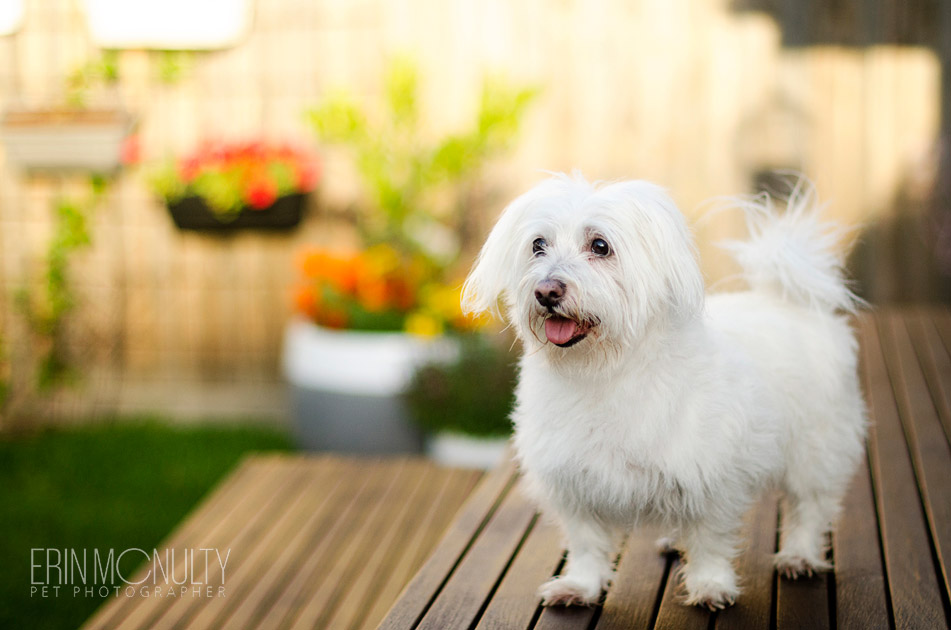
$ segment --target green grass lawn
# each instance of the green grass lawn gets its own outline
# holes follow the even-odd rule
[[[77,628],[103,601],[98,597],[75,597],[62,588],[58,597],[31,596],[31,548],[92,549],[153,549],[248,451],[291,449],[290,437],[272,429],[244,426],[173,427],[154,422],[121,422],[47,431],[33,435],[0,436],[0,617],[0,628]]]

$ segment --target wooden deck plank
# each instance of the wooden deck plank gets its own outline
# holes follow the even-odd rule
[[[434,540],[429,540],[417,550],[417,556],[415,560],[418,565],[422,565],[430,559],[432,548],[435,544],[442,542],[443,535],[451,524],[455,522],[460,504],[465,501],[460,502],[453,499],[449,504],[456,506],[454,510],[441,509],[436,512],[431,526],[435,528],[434,530],[437,534]],[[467,499],[471,492],[460,497],[463,499]],[[470,486],[470,490],[478,484],[472,483]]]
[[[307,605],[324,605],[326,600],[315,601],[315,594],[327,578],[325,568],[333,565],[351,534],[361,523],[367,510],[378,503],[389,487],[393,471],[383,468],[380,474],[372,474],[374,460],[367,460],[361,464],[368,469],[365,473],[358,472],[353,475],[358,487],[340,496],[334,509],[339,513],[330,527],[317,538],[312,538],[312,545],[301,552],[302,561],[296,566],[290,577],[280,586],[280,592],[255,627],[262,629],[287,628]]]
[[[935,555],[939,563],[936,574],[945,602],[951,601],[951,593],[947,572],[941,567],[951,567],[951,459],[951,448],[937,414],[936,408],[905,325],[905,319],[894,313],[886,319],[888,333],[882,336],[888,370],[893,384],[900,416],[905,432]]]
[[[393,510],[406,503],[409,493],[417,487],[426,468],[423,462],[407,462],[389,476],[389,485],[374,506],[367,511],[351,532],[344,546],[332,564],[325,565],[320,569],[325,575],[323,582],[300,611],[291,629],[296,630],[343,627],[355,610],[340,609],[345,595],[349,591],[362,598],[362,592],[355,591],[355,578],[367,570],[372,551],[380,548],[383,552],[376,567],[380,566],[387,550],[379,546],[387,531],[393,528],[394,518]],[[339,626],[329,622],[338,611],[343,616],[337,619]]]
[[[253,610],[247,617],[247,628],[273,627],[281,623],[293,608],[293,599],[306,577],[308,563],[315,564],[320,562],[322,555],[338,536],[341,528],[345,527],[355,510],[354,506],[365,491],[368,484],[368,475],[360,473],[365,464],[362,462],[346,462],[341,470],[339,482],[335,487],[329,489],[320,487],[312,482],[309,487],[314,495],[324,497],[318,512],[323,512],[306,534],[289,549],[290,561],[281,571],[278,578],[264,585],[264,591],[249,599],[256,600]]]
[[[536,593],[539,586],[552,577],[562,561],[563,549],[562,533],[554,523],[540,516],[532,528],[524,544],[510,567],[477,625],[477,630],[508,630],[512,628],[529,628],[536,615],[540,614],[540,599]]]
[[[830,627],[829,592],[829,576],[824,573],[810,577],[801,577],[795,580],[790,580],[777,575],[776,610],[776,630],[799,629],[819,630]]]
[[[411,530],[407,527],[418,515],[418,501],[422,497],[430,501],[435,489],[431,483],[432,464],[418,462],[411,474],[416,478],[413,484],[407,483],[403,492],[394,497],[388,512],[382,512],[376,516],[375,532],[367,543],[367,549],[362,560],[352,558],[351,562],[360,562],[359,567],[348,587],[334,597],[340,601],[335,610],[321,626],[328,629],[360,627],[380,586],[382,576],[389,575],[406,551],[404,544]]]
[[[273,491],[275,486],[282,483],[282,474],[287,465],[278,458],[269,458],[254,464],[255,473],[225,512],[227,518],[212,521],[208,529],[196,531],[193,538],[181,539],[181,546],[170,547],[177,550],[203,548],[228,549],[243,525],[260,506],[275,495]],[[179,602],[156,598],[145,598],[137,596],[128,598],[115,608],[115,612],[109,616],[103,627],[130,629],[149,627],[172,606]],[[186,576],[185,564],[176,564],[172,579],[176,583],[182,583]],[[135,581],[139,581],[144,577],[144,573],[136,576]]]
[[[931,556],[928,533],[918,493],[916,480],[888,374],[876,323],[870,315],[861,319],[865,387],[868,397],[871,420],[868,442],[873,484],[886,566],[888,590],[895,627],[899,630],[926,627],[941,627],[945,620]]]
[[[934,309],[919,309],[908,320],[908,331],[911,336],[937,412],[947,439],[951,444],[951,354],[941,341],[937,326],[937,321],[945,320],[951,329],[951,315],[945,310],[938,311]]]
[[[275,521],[281,519],[306,492],[306,468],[299,460],[291,459],[282,463],[284,468],[274,485],[270,487],[263,501],[251,506],[251,512],[238,519],[239,526],[235,535],[212,542],[208,547],[231,550],[226,579],[227,588],[233,586],[232,575],[245,573],[241,569],[253,562],[260,548],[257,543],[265,537]],[[169,630],[187,627],[193,616],[214,600],[201,596],[195,597],[190,593],[172,602],[159,603],[159,609],[145,623],[152,630]],[[211,575],[212,584],[217,587],[220,574]]]
[[[381,576],[385,583],[378,588],[368,607],[362,627],[367,630],[377,627],[404,588],[426,560],[462,503],[471,492],[473,486],[482,475],[474,471],[449,470],[432,498],[423,497],[410,513],[422,515],[419,522],[412,521],[407,524],[402,544],[405,550],[395,567],[387,575]]]
[[[212,527],[222,514],[230,514],[247,491],[245,485],[252,478],[260,478],[267,461],[271,460],[274,456],[248,456],[238,464],[235,470],[207,495],[207,499],[200,504],[169,537],[158,545],[157,550],[189,548],[189,543],[199,532]],[[114,627],[139,602],[134,598],[108,599],[83,626],[83,630],[103,630]],[[138,581],[145,574],[141,571],[132,579]]]
[[[942,341],[946,352],[951,353],[951,308],[945,307],[931,309],[931,314],[933,323]]]
[[[776,493],[770,492],[763,496],[746,515],[743,535],[744,547],[735,564],[739,577],[742,591],[737,604],[718,613],[715,623],[716,630],[758,630],[768,628],[772,611],[774,578],[773,555],[777,546],[778,497]]]
[[[570,607],[543,608],[542,613],[535,625],[534,630],[583,630],[590,627],[601,611],[600,606],[568,606]]]
[[[514,481],[515,471],[514,465],[510,463],[495,470],[485,477],[462,508],[436,549],[405,589],[379,626],[380,630],[392,628],[415,628],[467,552],[486,524],[493,516],[500,502]]]
[[[886,630],[890,627],[884,570],[879,533],[867,455],[862,458],[859,470],[855,476],[845,498],[842,512],[833,534],[836,610],[837,630]]]
[[[655,540],[662,535],[661,529],[646,527],[638,530],[629,536],[623,548],[614,581],[606,597],[597,625],[598,630],[619,630],[625,628],[649,628],[654,616],[662,583],[668,573],[670,563],[668,558],[661,554],[656,547]]]
[[[318,625],[350,627],[376,623],[441,535],[482,472],[442,469],[422,460],[368,462],[330,456],[311,458],[281,456],[252,458],[242,463],[160,548],[191,549],[202,547],[232,548],[224,585],[228,597],[120,598],[106,604],[85,625],[90,628],[198,628],[280,626],[293,613],[302,622],[316,609]],[[408,540],[415,535],[415,543],[405,547],[406,554],[373,553],[387,546],[393,551],[398,545],[375,546],[377,539]],[[373,479],[397,489],[385,498],[367,488]],[[395,465],[412,467],[417,483],[393,475]],[[314,586],[313,571],[325,571],[330,578]],[[389,601],[378,598],[377,586],[388,589]],[[173,577],[182,582],[184,566],[179,564]],[[391,511],[397,508],[405,518],[395,518]],[[376,618],[369,618],[370,608],[376,608]],[[401,575],[390,575],[390,569],[402,571]]]
[[[687,606],[683,604],[683,591],[678,578],[678,571],[683,565],[683,558],[675,557],[669,568],[669,572],[657,616],[654,626],[655,630],[699,630],[708,628],[711,624],[712,613],[708,610],[695,606]]]
[[[571,607],[549,607],[543,608],[542,613],[533,630],[583,630],[589,628],[600,612],[600,607],[593,607],[573,606]]]
[[[287,573],[291,571],[295,561],[309,547],[312,533],[325,531],[331,521],[339,516],[333,508],[340,494],[348,489],[347,481],[357,472],[356,464],[343,460],[306,461],[306,487],[295,510],[289,513],[284,528],[277,523],[271,533],[272,544],[261,556],[259,562],[242,575],[234,574],[229,582],[229,601],[223,598],[207,604],[190,624],[197,627],[250,627],[260,616],[267,597]],[[248,579],[243,579],[249,572]]]
[[[443,589],[440,597],[428,610],[418,626],[419,630],[443,630],[447,628],[471,627],[479,618],[483,609],[516,553],[535,517],[535,507],[526,500],[518,488],[513,488],[503,499],[501,506],[472,545],[471,552],[463,558]]]

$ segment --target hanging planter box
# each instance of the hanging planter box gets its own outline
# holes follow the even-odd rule
[[[177,202],[167,204],[170,215],[178,228],[188,230],[224,233],[247,229],[284,231],[292,229],[300,223],[306,204],[307,194],[299,193],[282,197],[269,207],[262,209],[246,208],[236,215],[222,215],[214,213],[200,197],[186,197]]]
[[[0,138],[3,142],[8,160],[27,170],[56,171],[78,171],[104,173],[112,172],[120,166],[123,142],[132,131],[134,124],[134,118],[121,110],[95,110],[48,109],[40,110],[7,111],[0,120]]]

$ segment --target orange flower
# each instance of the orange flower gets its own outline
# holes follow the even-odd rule
[[[393,304],[400,310],[409,310],[417,302],[417,297],[412,285],[407,279],[400,278],[396,278],[392,288],[393,295],[392,300]]]
[[[326,255],[323,251],[315,249],[309,249],[299,253],[297,259],[297,266],[305,277],[310,279],[319,277],[324,266],[323,262]]]
[[[322,284],[326,284],[341,292],[352,293],[357,283],[356,258],[351,254],[334,253],[316,249],[310,249],[299,254],[297,263],[299,268],[305,277]]]
[[[402,254],[390,245],[377,245],[357,253],[343,253],[313,248],[301,252],[295,259],[306,285],[295,294],[295,309],[320,325],[341,328],[351,325],[353,316],[360,313],[359,325],[373,326],[374,320],[388,327],[401,320],[404,327],[420,334],[435,334],[448,328],[463,330],[479,327],[483,323],[463,316],[459,305],[461,282],[446,284],[432,282],[432,270],[423,259]]]
[[[318,313],[318,296],[315,288],[311,285],[302,285],[297,287],[294,296],[294,300],[295,310],[303,314],[312,319],[316,318]]]
[[[364,308],[372,312],[379,312],[385,310],[389,302],[390,293],[388,285],[385,279],[375,278],[365,278],[357,285],[357,296],[360,303]]]
[[[357,273],[353,255],[328,255],[324,262],[326,267],[324,271],[324,275],[332,286],[338,290],[345,293],[353,293],[357,284]]]

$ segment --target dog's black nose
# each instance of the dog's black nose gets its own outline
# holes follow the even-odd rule
[[[544,307],[549,308],[558,304],[564,296],[566,285],[560,281],[551,279],[540,282],[535,289],[535,296],[537,301]]]

